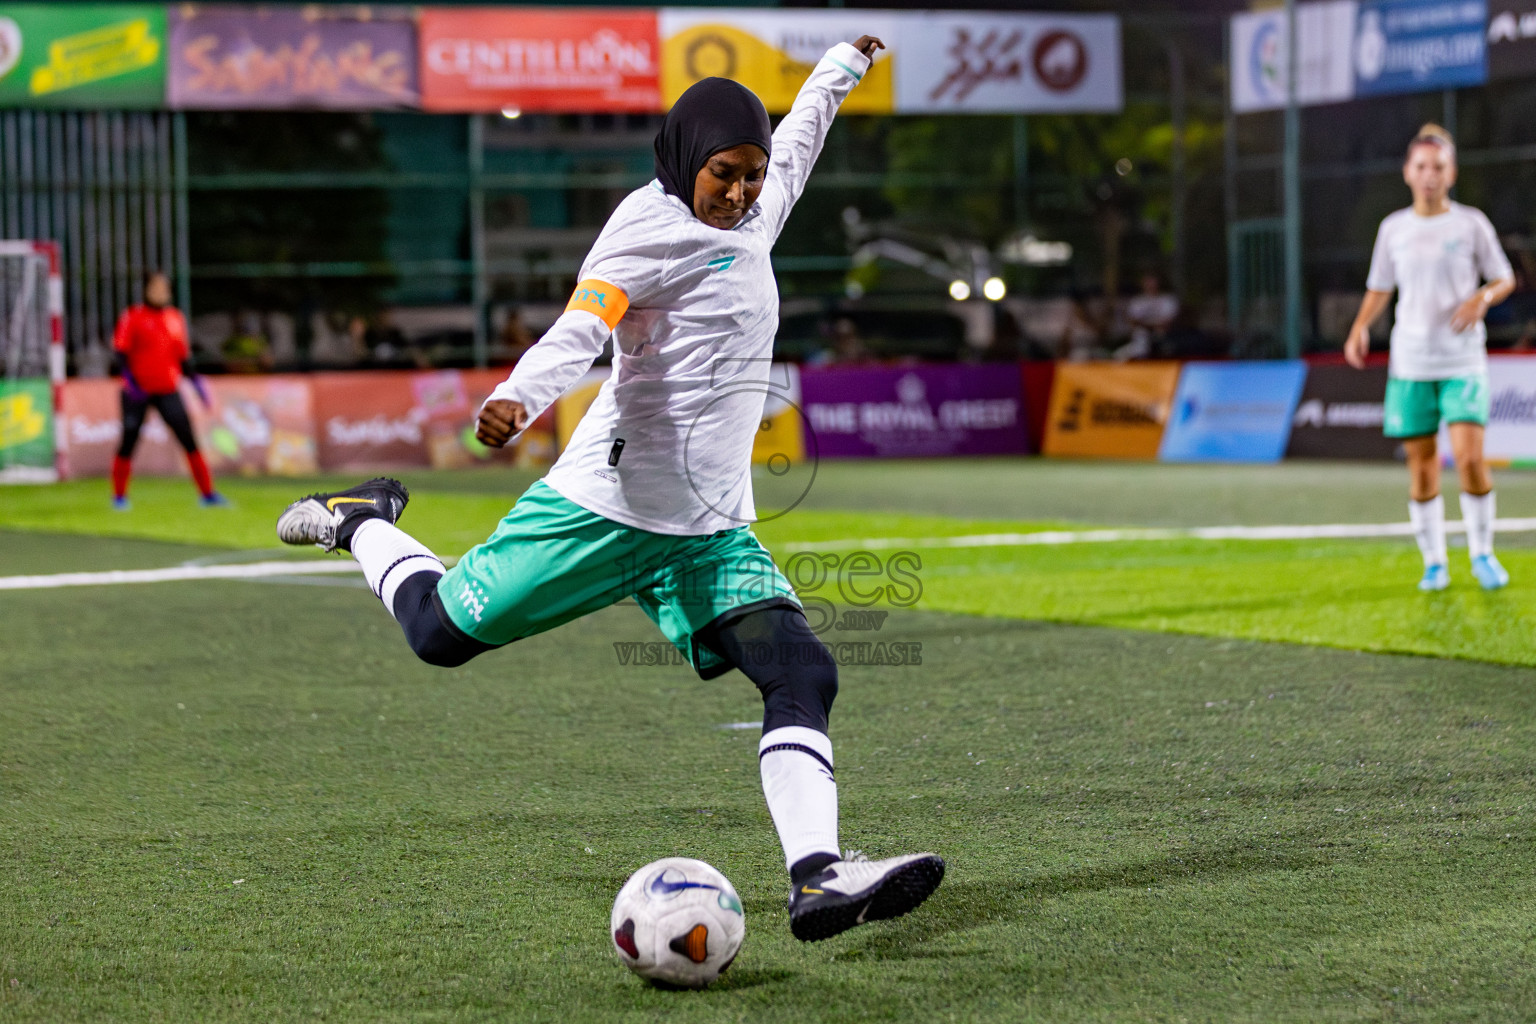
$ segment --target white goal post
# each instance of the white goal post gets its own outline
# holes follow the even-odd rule
[[[58,244],[51,241],[0,239],[0,483],[40,483],[57,481],[67,475],[66,438],[61,414],[66,365],[63,335],[63,293]]]

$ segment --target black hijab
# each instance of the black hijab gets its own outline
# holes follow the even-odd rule
[[[656,175],[667,193],[679,197],[692,211],[695,179],[712,154],[747,143],[759,146],[765,154],[770,152],[771,130],[766,109],[758,97],[746,87],[727,79],[712,77],[699,80],[682,94],[666,115],[654,143]]]

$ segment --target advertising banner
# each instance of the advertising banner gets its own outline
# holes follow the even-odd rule
[[[1291,432],[1286,451],[1286,457],[1353,459],[1393,459],[1401,442],[1382,435],[1387,367],[1379,364],[1360,370],[1344,365],[1309,365],[1300,399],[1292,418]]]
[[[484,400],[506,376],[505,369],[426,372],[366,372],[206,378],[215,405],[210,413],[186,387],[182,394],[200,443],[214,471],[247,475],[301,475],[320,471],[373,471],[414,467],[459,468],[493,460],[527,466],[547,465],[555,456],[553,409],[538,418],[515,444],[500,450],[489,449],[474,439],[474,418]],[[121,436],[120,385],[115,378],[67,381],[63,402],[63,424],[73,476],[106,475]],[[178,475],[185,472],[184,455],[157,413],[148,414],[135,457],[135,472],[153,475]]]
[[[385,17],[364,7],[369,17],[359,18],[355,7],[328,14],[319,4],[300,7],[258,7],[184,4],[171,6],[168,101],[171,108],[232,109],[328,108],[355,110],[417,106],[418,102],[416,28],[408,15]]]
[[[506,376],[506,370],[446,370],[428,372],[400,371],[328,373],[312,375],[319,459],[324,470],[367,471],[415,467],[460,468],[494,460],[522,465],[548,465],[554,454],[552,411],[536,420],[515,444],[499,450],[485,447],[474,438],[474,420],[482,402]]]
[[[663,8],[658,16],[661,41],[661,96],[667,110],[688,87],[704,77],[728,77],[750,88],[773,114],[787,113],[803,83],[822,56],[837,42],[852,42],[864,34],[880,37],[891,49],[877,51],[874,63],[840,108],[843,113],[890,113],[895,107],[894,67],[901,39],[897,26],[906,16],[878,11],[711,9],[699,8]]]
[[[658,20],[655,10],[586,8],[427,8],[422,9],[419,21],[419,75],[423,108],[434,111],[486,111],[514,107],[523,111],[586,112],[653,112],[660,109]]]
[[[0,380],[0,478],[4,478],[9,469],[52,470],[55,464],[52,388],[51,380],[45,378]]]
[[[318,458],[327,470],[350,471],[403,468],[429,465],[423,411],[417,407],[409,372],[382,371],[371,373],[322,373],[311,375]]]
[[[516,454],[517,448],[489,449],[475,439],[475,420],[479,407],[489,393],[507,375],[498,372],[481,388],[473,387],[469,375],[464,371],[444,370],[411,374],[410,388],[415,410],[422,424],[429,464],[435,468],[464,468],[478,461],[492,459],[509,460]]]
[[[1536,0],[1488,0],[1489,21],[1486,36],[1488,74],[1489,80],[1536,75]]]
[[[1536,359],[1520,356],[1489,356],[1490,415],[1485,437],[1485,455],[1496,462],[1514,462],[1528,463],[1536,458]],[[1451,451],[1448,431],[1442,428],[1440,439],[1441,451]]]
[[[200,435],[206,439],[205,454],[215,473],[238,473],[244,475],[307,475],[319,471],[314,431],[314,421],[309,380],[301,375],[210,378],[209,387],[213,400],[213,411],[202,418]],[[187,399],[188,408],[200,404],[194,399]]]
[[[1296,5],[1298,53],[1297,99],[1303,106],[1348,100],[1354,95],[1354,57],[1353,44],[1358,4],[1353,0],[1326,0]],[[1287,21],[1284,9],[1276,8],[1234,15],[1230,23],[1231,103],[1237,113],[1282,108],[1287,102],[1289,59]]]
[[[1486,54],[1487,8],[1485,0],[1361,0],[1355,36],[1355,94],[1361,96],[1436,90],[1482,84],[1487,78]]]
[[[411,374],[411,388],[424,422],[429,464],[434,468],[460,468],[480,463],[501,462],[526,467],[550,465],[555,458],[554,431],[555,413],[553,408],[541,413],[515,442],[501,449],[488,448],[475,439],[475,421],[480,407],[495,388],[508,377],[507,368],[479,370],[449,370]]]
[[[1285,452],[1291,425],[1306,373],[1306,363],[1299,360],[1276,362],[1191,363],[1184,366],[1158,457],[1166,461],[1277,462]]]
[[[184,386],[182,395],[203,452],[215,473],[294,475],[309,474],[318,471],[308,379],[300,375],[262,377],[228,377],[206,378],[214,405],[211,412]],[[63,395],[63,422],[71,477],[107,475],[121,436],[120,384],[115,378],[67,381]],[[157,413],[148,413],[134,458],[136,474],[178,475],[186,472],[183,452]]]
[[[1063,363],[1058,363],[1052,389],[1043,450],[1049,456],[1132,459],[1156,459],[1179,376],[1178,362],[1114,363]]]
[[[164,104],[166,19],[165,5],[36,3],[0,5],[0,107],[63,107],[121,109],[159,108]]]
[[[895,43],[896,105],[897,113],[1002,113],[1119,111],[1123,105],[1119,20],[1111,15],[1068,15],[974,12],[936,12],[904,15]]]
[[[1020,377],[1011,366],[931,365],[908,367],[845,367],[803,368],[800,377],[807,436],[806,448],[823,457],[915,457],[1022,453],[1027,450]]]
[[[60,427],[64,433],[70,477],[107,476],[121,437],[120,384],[114,379],[69,379],[64,386]],[[186,471],[176,442],[157,414],[150,412],[144,423],[134,461],[135,473],[151,475],[167,475]],[[193,401],[186,402],[196,430],[200,412]]]

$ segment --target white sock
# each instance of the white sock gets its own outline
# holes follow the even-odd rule
[[[1460,493],[1460,504],[1465,525],[1470,557],[1475,558],[1493,553],[1493,541],[1496,512],[1495,493],[1491,490],[1483,495],[1474,495],[1464,492]]]
[[[832,746],[828,735],[806,727],[792,726],[773,729],[762,736],[759,747],[761,779],[767,803],[785,853],[787,868],[811,854],[828,853],[838,857],[838,817],[836,784],[832,774]]]
[[[363,570],[370,589],[381,599],[389,613],[394,616],[393,600],[400,585],[409,577],[419,572],[429,572],[441,576],[445,571],[443,563],[430,550],[394,525],[379,519],[369,519],[356,528],[349,545],[352,554]]]
[[[1433,565],[1443,565],[1447,563],[1443,494],[1426,501],[1409,501],[1410,520],[1426,567]]]

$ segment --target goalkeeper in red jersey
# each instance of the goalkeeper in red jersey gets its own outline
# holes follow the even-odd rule
[[[177,388],[183,376],[188,378],[206,407],[212,407],[205,385],[191,368],[185,317],[171,305],[171,284],[164,272],[151,272],[145,280],[144,303],[127,309],[119,319],[114,336],[115,363],[122,378],[122,437],[112,468],[113,508],[128,509],[127,491],[131,473],[131,462],[148,409],[154,407],[185,451],[189,468],[205,506],[226,505],[226,500],[215,491],[207,462],[199,451],[188,413]]]

